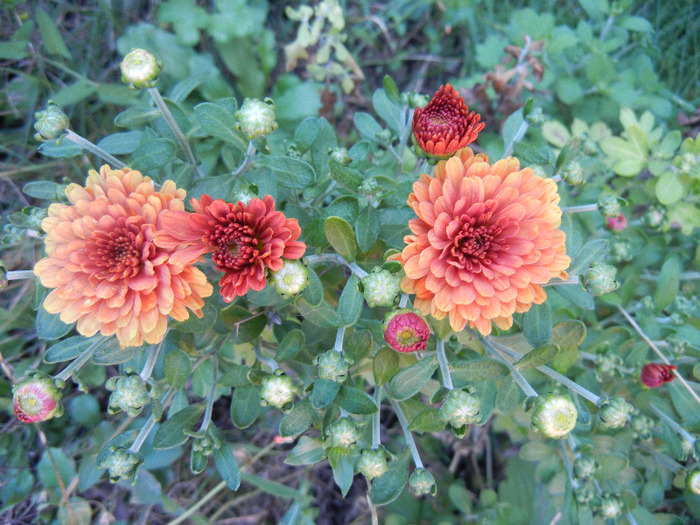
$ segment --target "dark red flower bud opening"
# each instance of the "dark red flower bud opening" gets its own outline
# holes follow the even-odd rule
[[[641,380],[644,385],[651,388],[656,388],[665,383],[673,381],[675,377],[672,371],[678,368],[674,365],[664,365],[655,363],[645,364],[642,369],[641,374]]]

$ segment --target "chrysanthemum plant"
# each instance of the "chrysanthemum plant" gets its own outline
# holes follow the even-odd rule
[[[62,415],[60,399],[88,389],[80,375],[89,366],[108,366],[109,416],[124,422],[119,433],[104,437],[80,459],[80,490],[86,490],[103,476],[137,483],[164,466],[148,459],[170,449],[169,461],[185,460],[195,476],[214,467],[231,490],[237,490],[242,477],[274,492],[250,471],[242,472],[234,453],[258,427],[279,435],[263,453],[276,449],[287,464],[300,467],[328,461],[343,496],[354,482],[366,484],[372,514],[401,496],[407,486],[417,496],[470,497],[445,464],[445,452],[458,458],[459,443],[492,441],[488,453],[504,435],[519,446],[519,458],[508,459],[507,475],[516,467],[548,487],[547,516],[562,512],[571,523],[622,518],[631,523],[655,523],[652,512],[668,497],[686,496],[690,512],[697,516],[700,473],[694,467],[700,411],[694,364],[700,334],[696,293],[697,231],[698,144],[624,110],[621,138],[600,126],[543,124],[531,102],[504,121],[501,153],[490,159],[477,144],[484,122],[451,85],[436,86],[434,97],[400,92],[391,77],[371,98],[376,115],[356,113],[357,141],[341,143],[328,120],[310,115],[291,128],[277,126],[274,100],[224,98],[193,104],[181,82],[162,95],[157,80],[163,64],[147,51],[135,49],[120,64],[124,82],[141,91],[145,108],[129,108],[114,121],[125,130],[93,144],[73,132],[63,111],[53,104],[37,115],[36,132],[49,156],[87,152],[94,169],[63,189],[41,223],[46,254],[30,271],[2,269],[6,280],[35,278],[36,334],[46,342],[41,370],[16,379],[13,410],[21,423],[41,422]],[[464,513],[490,517],[497,509],[489,465],[486,484],[465,479],[467,491],[480,492],[477,509],[468,500],[453,504]],[[57,194],[55,183],[36,181],[24,190],[39,199]],[[543,147],[533,162],[511,156],[531,140]],[[500,504],[503,516],[522,517],[506,494]],[[229,410],[230,418],[213,418],[215,406]],[[522,490],[531,491],[533,480],[521,478]]]

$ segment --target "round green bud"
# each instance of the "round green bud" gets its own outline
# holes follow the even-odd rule
[[[634,407],[624,399],[618,396],[606,398],[599,403],[598,417],[600,422],[607,428],[614,429],[623,427],[627,422],[634,409]]]
[[[136,481],[138,469],[143,462],[142,456],[138,453],[132,451],[125,448],[113,446],[109,448],[109,453],[98,465],[98,467],[107,468],[111,483],[115,483],[121,480],[131,480],[133,485]]]
[[[478,422],[481,417],[480,406],[481,402],[480,398],[475,395],[459,389],[451,389],[447,396],[439,411],[439,416],[441,420],[449,424],[454,428],[461,428],[468,424]]]
[[[655,425],[654,421],[650,418],[642,414],[633,414],[630,421],[630,425],[633,432],[633,436],[637,439],[645,441],[651,439],[652,435],[652,431]]]
[[[308,284],[309,270],[307,266],[299,260],[285,260],[281,269],[271,274],[270,282],[275,289],[284,297],[291,297],[295,296],[305,289]]]
[[[592,458],[588,456],[579,456],[574,462],[573,469],[574,467],[574,474],[577,481],[584,481],[592,477],[597,469],[598,465],[596,461]]]
[[[246,98],[241,108],[235,114],[236,121],[236,126],[241,132],[247,140],[251,141],[269,134],[276,130],[279,124],[276,122],[275,105],[271,98],[267,98],[263,101],[258,99]]]
[[[384,452],[380,449],[363,449],[357,463],[357,469],[367,480],[371,480],[384,474],[388,468],[387,460]]]
[[[232,197],[232,202],[236,203],[241,202],[247,205],[252,199],[257,197],[256,193],[249,187],[245,187],[239,189],[235,191]]]
[[[408,104],[409,108],[414,109],[418,107],[425,107],[430,101],[431,97],[427,95],[414,92],[409,92],[406,96],[406,103]]]
[[[601,497],[600,506],[599,506],[601,515],[607,519],[614,519],[620,516],[623,512],[624,505],[622,499],[615,494],[607,493],[603,493]]]
[[[568,161],[564,166],[561,173],[562,179],[572,186],[577,186],[585,184],[585,178],[583,169],[579,162],[575,161]]]
[[[392,307],[397,296],[400,292],[400,280],[399,276],[379,267],[375,267],[372,272],[361,279],[364,297],[369,307],[373,308],[378,306],[383,307]]]
[[[261,382],[261,406],[273,406],[286,411],[292,407],[294,395],[296,391],[295,385],[290,377],[282,372],[278,374],[276,370],[275,375],[266,376]]]
[[[609,353],[602,353],[596,354],[595,362],[596,366],[595,371],[596,378],[600,381],[605,376],[610,376],[619,375],[619,370],[623,363],[622,358],[611,352]]]
[[[660,227],[664,223],[665,219],[665,212],[663,208],[657,208],[652,206],[647,209],[646,213],[642,217],[642,222],[644,225],[654,229]]]
[[[34,116],[36,121],[33,128],[38,132],[33,136],[40,141],[48,141],[60,138],[68,129],[70,125],[68,117],[61,110],[53,101],[49,101],[46,109],[35,113]]]
[[[686,353],[691,347],[690,343],[682,337],[676,334],[670,334],[665,340],[670,344],[670,347],[673,353],[679,356]]]
[[[593,487],[586,485],[582,485],[574,490],[574,495],[577,502],[581,505],[586,505],[590,503],[593,499],[595,497],[595,493]]]
[[[156,87],[162,68],[162,63],[158,61],[154,55],[145,49],[134,49],[125,56],[120,65],[122,76],[122,82],[126,84],[133,89],[144,89]]]
[[[409,478],[409,485],[414,495],[419,496],[431,494],[433,496],[436,494],[437,490],[436,482],[434,477],[430,472],[423,468],[416,468]]]
[[[619,287],[619,283],[615,279],[617,270],[614,266],[596,261],[592,263],[586,272],[580,276],[580,280],[582,288],[594,296],[599,296],[614,291]]]
[[[349,165],[352,160],[347,149],[340,147],[331,148],[329,152],[330,156],[330,159],[340,164],[345,166]]]
[[[576,424],[578,413],[575,405],[568,395],[562,394],[549,393],[537,398],[532,416],[532,424],[534,428],[542,432],[545,436],[556,439],[566,437]]]
[[[623,201],[617,196],[613,195],[607,195],[600,198],[598,202],[598,206],[601,212],[606,218],[615,217],[619,217],[622,212],[621,205]]]
[[[347,417],[342,417],[332,424],[326,429],[326,442],[330,448],[338,448],[344,450],[348,450],[361,438],[361,433],[355,424]]]
[[[153,395],[153,383],[145,381],[134,371],[128,370],[125,376],[111,377],[105,384],[106,389],[113,391],[109,398],[108,413],[113,414],[124,411],[131,417],[135,417],[140,414],[143,408],[150,400]]]
[[[368,196],[373,196],[380,192],[381,188],[377,181],[374,177],[369,177],[364,180],[358,189],[358,193]]]
[[[633,259],[635,251],[630,240],[625,237],[616,236],[609,242],[609,256],[611,261],[615,263],[627,262]]]
[[[700,495],[700,467],[696,464],[692,469],[688,471],[686,478],[686,486],[691,493],[698,495]]]
[[[320,354],[314,359],[314,363],[318,365],[318,377],[322,379],[333,380],[331,381],[342,382],[346,379],[348,373],[349,367],[353,362],[346,358],[343,353],[332,350],[327,351],[327,352]]]
[[[540,107],[536,107],[530,111],[526,117],[528,123],[533,126],[538,126],[544,124],[548,119],[546,115],[545,115]]]

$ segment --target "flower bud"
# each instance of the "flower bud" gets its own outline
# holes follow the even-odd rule
[[[361,433],[355,424],[347,417],[342,417],[332,424],[326,429],[326,442],[330,448],[338,448],[344,450],[348,450],[361,438]]]
[[[272,272],[270,281],[273,287],[284,297],[291,297],[295,296],[305,289],[308,284],[309,270],[307,266],[300,260],[284,260],[282,268],[276,272]]]
[[[236,126],[241,132],[247,140],[251,141],[269,134],[276,130],[278,126],[276,119],[274,102],[269,97],[262,101],[258,99],[245,98],[242,107],[235,114],[236,121]]]
[[[23,380],[12,387],[15,416],[23,423],[34,423],[43,421],[63,415],[63,407],[60,401],[62,396],[62,382],[58,383],[52,377],[32,369]]]
[[[646,386],[650,388],[656,388],[667,382],[671,382],[676,378],[672,371],[678,368],[674,365],[669,365],[653,363],[650,363],[643,366],[640,376],[641,382]]]
[[[595,373],[596,377],[600,382],[604,376],[611,376],[620,375],[620,368],[623,364],[622,359],[617,355],[611,352],[599,353],[595,355],[595,366],[596,364]]]
[[[608,252],[610,260],[615,263],[627,262],[633,259],[635,251],[629,238],[619,236],[612,239],[609,244],[609,248]]]
[[[608,217],[606,220],[606,227],[610,230],[614,232],[618,232],[624,230],[627,225],[627,221],[625,216],[622,212],[618,217]]]
[[[314,363],[318,365],[318,377],[322,379],[326,379],[338,382],[342,382],[346,379],[349,368],[353,361],[346,358],[344,354],[333,350],[320,354],[314,359]]]
[[[369,307],[372,308],[379,306],[384,307],[392,307],[397,296],[400,292],[400,280],[399,276],[379,267],[375,267],[372,272],[361,279],[364,297]]]
[[[548,120],[546,115],[545,115],[540,107],[536,107],[530,111],[526,117],[526,121],[533,126],[538,126],[544,124]]]
[[[575,161],[568,161],[564,166],[562,170],[561,175],[562,179],[570,185],[573,186],[577,186],[582,185],[586,182],[583,169],[579,162]]]
[[[436,494],[437,490],[436,482],[434,476],[427,470],[423,468],[416,468],[409,478],[409,485],[415,496],[420,496],[429,494],[433,496]]]
[[[241,202],[247,205],[252,199],[257,197],[256,193],[249,187],[244,187],[246,188],[241,188],[235,191],[232,197],[232,202],[236,203]]]
[[[381,188],[378,183],[374,177],[370,177],[365,179],[359,187],[358,190],[359,193],[366,196],[374,196],[380,192]]]
[[[121,480],[130,480],[135,485],[138,469],[143,462],[142,456],[138,453],[121,447],[111,446],[109,449],[109,453],[97,466],[101,468],[107,468],[111,483],[115,483]]]
[[[617,269],[613,266],[596,261],[592,263],[588,269],[580,278],[582,288],[594,296],[599,296],[614,291],[619,287],[619,283],[615,279]]]
[[[621,498],[615,494],[609,493],[603,493],[601,497],[600,506],[600,512],[603,517],[607,519],[614,519],[620,516],[623,512],[623,502]]]
[[[588,456],[579,456],[574,462],[573,468],[576,481],[584,481],[592,477],[597,469],[598,465],[596,461],[592,458]]]
[[[549,393],[537,398],[534,411],[532,415],[532,425],[546,436],[552,438],[564,438],[575,427],[578,415],[576,406],[568,395],[562,394]]]
[[[109,398],[108,413],[113,414],[117,413],[121,410],[126,412],[131,417],[135,417],[139,415],[145,405],[156,395],[153,381],[144,381],[137,372],[131,369],[125,369],[126,375],[114,377],[110,378],[105,384],[106,389],[113,391]]]
[[[690,343],[682,337],[676,334],[671,334],[665,339],[670,345],[672,352],[677,355],[681,355],[687,352],[691,347]]]
[[[627,422],[631,413],[633,412],[634,407],[620,396],[606,398],[599,403],[598,417],[601,423],[606,427],[612,429],[623,427]]]
[[[156,87],[162,68],[162,63],[157,60],[155,56],[145,49],[134,49],[125,56],[120,65],[122,76],[122,82],[128,85],[133,89],[144,89]]]
[[[698,157],[692,153],[688,152],[680,155],[680,173],[684,175],[690,175],[692,176],[696,174],[696,167],[698,164]]]
[[[654,229],[660,227],[664,222],[665,218],[665,214],[663,209],[657,208],[651,205],[647,210],[641,220],[644,225]]]
[[[588,485],[582,485],[574,490],[574,495],[577,502],[581,505],[586,505],[592,501],[595,495],[595,493],[592,487]]]
[[[613,217],[617,217],[622,213],[621,207],[622,201],[618,196],[614,195],[607,195],[600,198],[598,202],[598,206],[601,212],[606,218]]]
[[[357,470],[369,481],[384,474],[388,468],[387,460],[384,452],[380,449],[363,449],[357,463]]]
[[[693,468],[688,471],[686,478],[686,486],[691,493],[698,495],[700,495],[700,467],[696,463]]]
[[[48,141],[60,138],[66,132],[70,125],[68,117],[61,110],[53,101],[48,101],[47,109],[34,113],[35,121],[34,128],[37,132],[34,136],[36,140],[43,141]]]
[[[408,105],[410,109],[421,108],[425,107],[429,103],[430,99],[427,95],[412,91],[412,92],[402,94],[402,102]]]
[[[347,149],[340,147],[331,148],[329,153],[330,159],[340,164],[345,166],[349,165],[352,160]]]
[[[430,329],[423,318],[412,311],[407,309],[400,309],[389,313],[385,318],[383,326],[385,334],[384,335],[385,341],[395,350],[404,353],[425,350],[430,333]]]
[[[652,435],[652,431],[655,425],[654,421],[650,418],[642,414],[637,413],[632,415],[630,422],[630,426],[633,432],[633,436],[637,439],[645,441],[651,439]]]
[[[439,416],[441,420],[449,424],[454,428],[458,429],[468,424],[477,422],[481,417],[480,406],[481,402],[480,398],[471,393],[458,389],[451,389],[439,411]]]
[[[192,442],[192,449],[205,456],[211,456],[217,447],[212,437],[202,431],[199,436],[195,436]]]
[[[292,406],[294,396],[296,389],[291,378],[279,369],[273,375],[267,376],[261,380],[261,405],[266,406],[270,405],[279,408],[284,411],[289,410]]]

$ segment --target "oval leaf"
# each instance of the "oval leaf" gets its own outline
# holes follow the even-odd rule
[[[170,418],[160,425],[154,437],[153,444],[153,448],[157,450],[169,449],[183,444],[187,441],[188,437],[184,432],[185,430],[190,431],[198,421],[204,410],[204,406],[200,404],[188,406],[171,416]]]
[[[361,390],[343,385],[340,389],[337,398],[339,405],[348,412],[353,414],[368,415],[378,412],[378,408],[371,396]]]
[[[414,364],[395,375],[388,385],[388,393],[393,399],[401,401],[409,398],[418,392],[431,377],[437,368],[438,364],[436,356],[431,356],[423,359]]]
[[[493,379],[499,379],[509,374],[509,370],[505,364],[490,358],[481,359],[466,361],[458,361],[450,363],[449,366],[453,379],[458,379],[462,381],[481,381]]]
[[[269,169],[274,172],[278,185],[290,188],[303,189],[310,185],[315,180],[315,173],[313,167],[305,161],[284,156],[272,155],[265,155],[255,159],[255,164]]]
[[[346,220],[340,217],[332,216],[326,219],[324,225],[324,232],[329,242],[336,252],[349,262],[354,261],[357,254],[357,245],[353,228]]]
[[[536,348],[524,355],[514,366],[519,369],[528,369],[537,367],[545,364],[552,360],[559,353],[560,349],[558,345],[551,344],[547,344]]]

